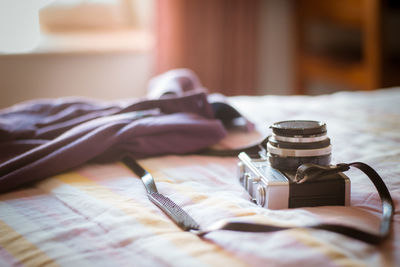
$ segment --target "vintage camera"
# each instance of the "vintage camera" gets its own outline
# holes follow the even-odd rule
[[[331,157],[331,144],[327,134],[326,124],[317,121],[294,120],[278,122],[271,126],[272,133],[269,137],[265,147],[258,155],[250,154],[243,152],[239,154],[239,180],[255,202],[260,206],[271,209],[278,209],[333,205],[350,205],[350,180],[341,172],[329,172]],[[321,169],[316,173],[319,177],[304,181],[299,181],[299,167],[308,167],[308,164]]]

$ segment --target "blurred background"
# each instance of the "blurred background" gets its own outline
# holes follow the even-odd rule
[[[33,98],[50,98],[66,96],[80,96],[103,99],[141,97],[145,95],[147,82],[153,76],[174,68],[189,68],[196,72],[204,85],[212,92],[219,92],[227,95],[302,94],[322,94],[345,90],[369,90],[400,85],[400,3],[395,0],[167,0],[56,0],[51,4],[41,9],[39,14],[41,37],[39,45],[32,51],[24,53],[0,54],[0,108]]]

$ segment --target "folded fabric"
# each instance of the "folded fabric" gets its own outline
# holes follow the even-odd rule
[[[0,113],[0,157],[2,161],[0,165],[0,192],[5,192],[21,185],[50,176],[80,165],[90,160],[115,160],[123,153],[130,153],[133,157],[138,158],[174,153],[179,154],[192,152],[200,150],[217,142],[227,134],[220,120],[215,119],[205,93],[197,93],[181,97],[139,101],[124,107],[98,104],[94,102],[73,101],[63,100],[32,102],[14,107]]]
[[[132,100],[122,104],[71,99],[41,100],[36,100],[20,104],[4,110],[0,111],[0,193],[6,192],[22,185],[48,177],[78,166],[90,160],[99,161],[106,161],[117,160],[124,154],[129,153],[134,159],[166,154],[179,154],[192,153],[206,148],[220,141],[227,134],[222,121],[229,121],[241,115],[234,109],[225,103],[210,103],[207,95],[204,90],[195,90],[195,86],[188,87],[186,82],[195,79],[192,73],[184,72],[186,79],[176,79],[177,76],[182,75],[182,71],[177,71],[174,76],[169,73],[167,78],[160,77],[161,86],[168,88],[174,87],[176,93],[181,89],[180,93],[161,95],[156,99]],[[153,81],[153,86],[158,84]]]

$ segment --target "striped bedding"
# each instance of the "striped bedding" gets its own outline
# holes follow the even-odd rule
[[[0,195],[0,266],[294,266],[400,266],[400,87],[370,92],[344,92],[319,96],[291,96],[231,97],[228,101],[256,124],[256,132],[248,134],[233,132],[220,143],[218,147],[236,147],[259,140],[268,133],[268,126],[274,122],[289,119],[312,119],[326,122],[333,145],[333,162],[362,161],[374,167],[381,175],[390,191],[396,207],[391,238],[377,247],[330,232],[300,228],[280,232],[260,234],[222,231],[210,233],[203,239],[181,230],[147,199],[145,189],[140,180],[126,166],[119,162],[104,164],[89,164],[10,193]],[[376,232],[379,226],[381,208],[379,196],[368,179],[359,170],[347,173],[351,180],[351,207],[323,207],[282,210],[268,210],[257,206],[249,201],[249,196],[237,181],[237,158],[223,158],[193,155],[181,156],[171,155],[146,159],[139,161],[155,178],[159,191],[183,207],[203,228],[220,220],[229,220],[264,223],[286,226],[299,226],[322,222],[332,222],[345,224]]]

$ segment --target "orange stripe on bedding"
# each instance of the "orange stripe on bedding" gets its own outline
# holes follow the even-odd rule
[[[0,244],[5,250],[22,264],[30,266],[60,266],[50,258],[41,250],[17,232],[11,227],[1,220],[0,221]]]
[[[98,200],[103,201],[111,206],[116,208],[133,217],[138,222],[150,229],[154,233],[158,235],[157,238],[161,238],[166,239],[178,248],[180,252],[184,252],[193,259],[210,265],[233,266],[247,266],[247,264],[240,259],[216,245],[205,241],[201,241],[197,236],[187,232],[183,232],[165,216],[160,215],[161,211],[150,203],[149,208],[131,200],[132,198],[120,195],[114,192],[108,188],[76,172],[68,172],[68,173],[56,176],[53,178],[59,181],[74,187],[82,191]],[[164,252],[168,254],[168,250],[174,248],[170,247]],[[142,197],[148,199],[144,194]]]
[[[140,205],[132,200],[132,198],[116,194],[107,188],[90,179],[75,172],[68,172],[68,173],[59,175],[54,177],[57,180],[74,187],[84,192],[98,200],[103,201],[120,210],[132,216],[141,223],[147,226],[153,226],[157,233],[163,233],[177,229],[175,225],[166,223],[167,219],[165,218],[160,218],[155,211]]]

